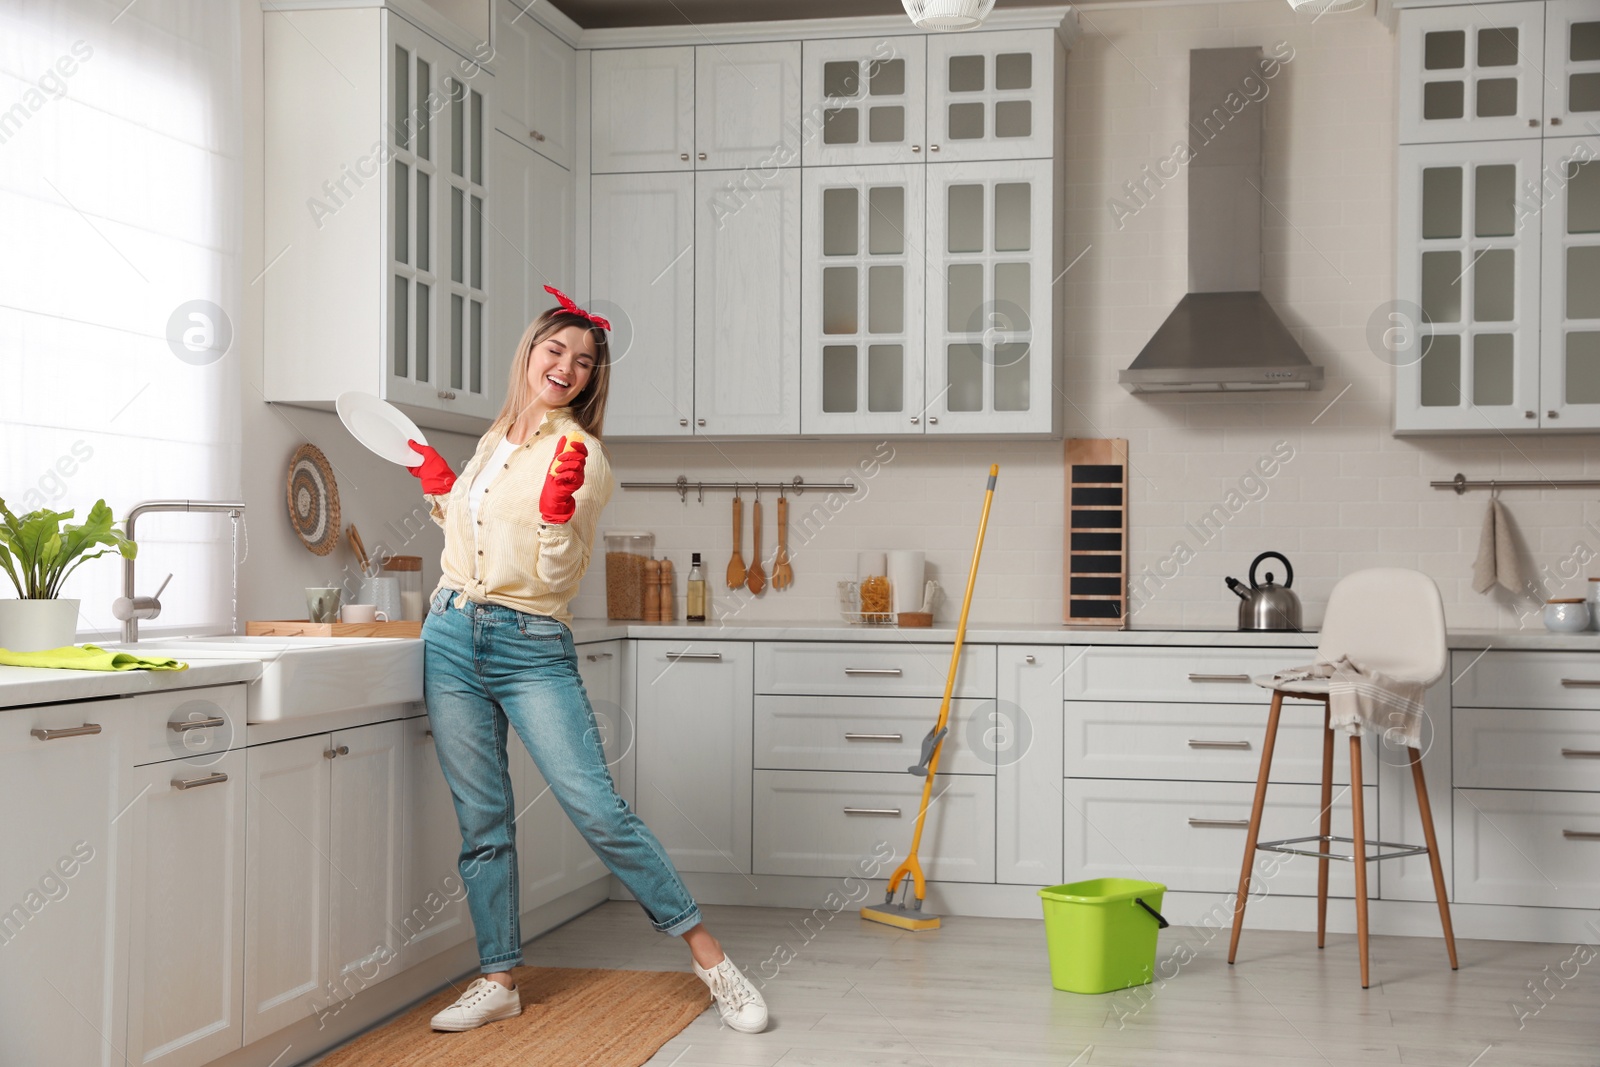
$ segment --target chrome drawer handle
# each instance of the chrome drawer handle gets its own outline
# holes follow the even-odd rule
[[[901,810],[897,808],[870,808],[844,807],[843,813],[850,816],[876,816],[901,817]]]
[[[178,790],[184,790],[227,782],[229,778],[226,773],[218,772],[206,776],[194,779],[172,779],[172,787]]]
[[[434,732],[430,729],[426,729],[423,735],[428,738],[432,738],[434,736]]]
[[[1600,831],[1582,831],[1563,829],[1563,837],[1570,840],[1579,840],[1600,841]]]
[[[685,660],[692,661],[719,661],[723,658],[720,652],[680,652],[668,651],[664,654],[668,660],[673,661]]]
[[[848,676],[892,676],[897,677],[902,675],[902,668],[860,668],[846,667],[843,672]]]
[[[1249,821],[1245,819],[1232,820],[1189,817],[1188,823],[1191,827],[1202,828],[1248,829]]]
[[[843,735],[847,741],[880,741],[899,742],[903,740],[903,735],[899,733],[859,733],[847,732]]]
[[[587,653],[586,658],[591,662],[597,662],[603,660],[608,660],[614,657],[614,653],[607,652],[601,653]]]
[[[224,717],[209,717],[211,718],[173,722],[169,723],[169,729],[174,732],[183,733],[193,730],[223,726],[228,723]]]
[[[1565,748],[1561,748],[1561,755],[1566,758],[1577,758],[1600,759],[1600,750],[1584,750]]]
[[[1247,750],[1251,748],[1251,742],[1247,740],[1231,741],[1222,741],[1191,739],[1186,742],[1191,749],[1228,749]]]
[[[1561,678],[1561,686],[1569,688],[1600,688],[1600,680],[1594,679],[1585,679]]]
[[[64,738],[98,734],[102,732],[102,726],[98,724],[87,723],[81,726],[69,728],[35,728],[30,731],[31,735],[39,740],[46,741]]]
[[[1250,679],[1249,674],[1222,674],[1190,673],[1186,677],[1191,682],[1249,683]]]

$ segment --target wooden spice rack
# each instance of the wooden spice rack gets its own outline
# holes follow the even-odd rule
[[[420,638],[422,624],[421,620],[403,621],[379,621],[371,623],[314,623],[303,620],[271,620],[267,621],[247,621],[246,636],[304,637],[355,637]]]

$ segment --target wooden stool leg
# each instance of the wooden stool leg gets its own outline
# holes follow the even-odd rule
[[[1331,807],[1332,803],[1332,781],[1334,758],[1334,738],[1330,723],[1330,710],[1327,702],[1324,698],[1324,724],[1319,833],[1323,839],[1319,847],[1319,851],[1327,852],[1331,844],[1328,840],[1332,827]],[[1325,942],[1329,874],[1329,859],[1323,858],[1318,860],[1317,948],[1323,949]]]
[[[1446,890],[1420,753],[1414,746],[1408,749],[1413,776],[1418,810],[1422,824],[1445,942],[1452,970],[1459,969]]]
[[[1260,828],[1283,696],[1281,692],[1273,691],[1257,782],[1244,850],[1239,884],[1234,907],[1234,919],[1228,957],[1230,965],[1234,963],[1241,934],[1255,850],[1259,837]]]
[[[1351,782],[1353,817],[1353,853],[1355,869],[1356,914],[1361,984],[1364,989],[1369,987],[1368,922],[1367,865],[1364,826],[1364,798],[1362,778],[1362,760],[1360,736],[1356,734],[1350,737]]]

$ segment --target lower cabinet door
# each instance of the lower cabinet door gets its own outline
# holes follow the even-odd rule
[[[910,844],[925,780],[903,773],[756,771],[754,781],[753,870],[754,874],[844,876],[858,874],[861,860],[893,856],[882,864],[885,874],[904,858]],[[989,883],[995,880],[995,795],[992,775],[937,775],[919,851],[924,872],[930,880]]]
[[[405,945],[403,965],[410,966],[474,936],[458,865],[462,841],[451,792],[441,768],[427,718],[406,719],[407,784],[404,844],[406,892],[402,899],[404,911],[400,926]]]
[[[1469,903],[1592,908],[1600,897],[1600,793],[1457,789],[1454,798],[1455,862],[1455,901]]]
[[[204,1064],[242,1046],[246,782],[244,750],[240,749],[200,764],[178,760],[141,767],[135,772],[143,800],[128,810],[130,925],[127,951],[128,1059],[130,1063],[185,1067]]]
[[[561,896],[569,887],[568,857],[563,842],[572,825],[525,748],[518,740],[508,740],[508,750],[514,791],[521,909],[526,912]]]
[[[244,1044],[248,1044],[326,1008],[332,1001],[328,971],[329,841],[330,783],[327,734],[247,748],[245,983]]]
[[[390,721],[333,733],[332,742],[329,859],[331,869],[329,917],[330,974],[335,998],[342,1001],[397,972],[403,945],[403,845],[406,750],[404,721]]]
[[[1064,780],[1066,881],[1115,876],[1159,882],[1173,890],[1231,894],[1237,889],[1254,789],[1254,783],[1143,781],[1068,779]],[[1260,841],[1313,836],[1319,832],[1320,786],[1272,784],[1267,792]],[[1253,899],[1260,894],[1316,895],[1317,861],[1309,857],[1258,851],[1254,859]],[[1349,790],[1335,787],[1331,834],[1353,837]],[[1346,862],[1330,863],[1330,894],[1354,896],[1353,864]],[[1366,838],[1375,843],[1379,827],[1377,787],[1364,787]],[[1378,897],[1380,864],[1368,864],[1368,895]],[[1330,851],[1349,854],[1350,845],[1336,842]],[[1292,847],[1316,849],[1314,842]]]

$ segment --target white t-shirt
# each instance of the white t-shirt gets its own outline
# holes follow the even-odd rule
[[[477,531],[477,522],[483,498],[497,475],[503,470],[511,455],[520,446],[512,444],[506,437],[502,437],[494,451],[479,472],[469,489],[468,502],[474,537],[474,547],[476,547]]]

